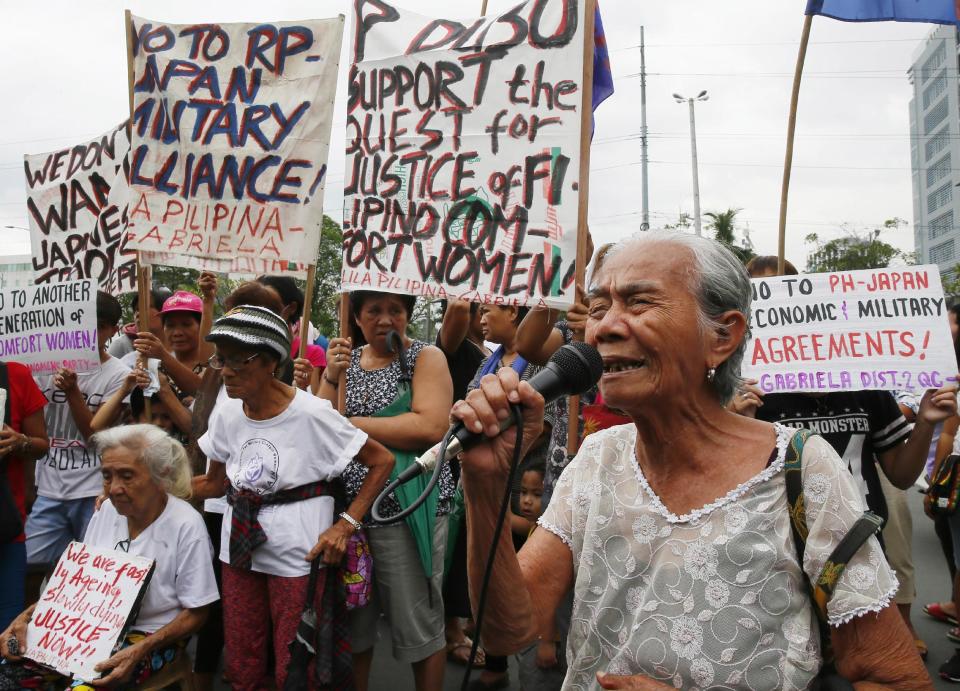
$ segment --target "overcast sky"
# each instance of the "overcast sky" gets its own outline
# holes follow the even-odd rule
[[[806,0],[731,0],[721,3],[702,0],[600,0],[617,92],[598,109],[592,159],[590,223],[597,242],[615,240],[640,229],[640,26],[645,25],[647,48],[651,226],[674,222],[681,211],[693,213],[687,106],[675,103],[670,94],[693,95],[706,88],[711,100],[696,106],[702,211],[742,208],[739,218],[760,254],[776,253],[776,231],[789,96]],[[22,155],[59,149],[103,133],[128,115],[123,8],[148,18],[175,23],[317,19],[349,12],[349,0],[276,0],[268,4],[243,0],[90,1],[48,0],[41,3],[2,3],[4,40],[0,45],[0,84],[4,95],[0,118],[0,254],[29,253],[28,233],[3,226],[27,226]],[[810,231],[830,239],[839,235],[842,222],[864,230],[895,216],[908,220],[910,227],[883,235],[889,242],[913,250],[908,106],[912,91],[906,76],[914,52],[933,25],[888,23],[852,24],[817,17],[814,24],[801,96],[786,255],[801,264],[808,249],[803,240]],[[343,169],[344,81],[341,67],[325,208],[339,222]],[[462,19],[479,15],[481,0],[398,0],[397,4],[424,14]],[[516,4],[516,0],[489,0],[489,14]]]

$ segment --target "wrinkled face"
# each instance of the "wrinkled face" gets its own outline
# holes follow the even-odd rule
[[[140,460],[135,452],[124,447],[114,447],[103,452],[101,469],[104,493],[109,497],[118,513],[127,517],[136,517],[145,515],[164,498],[165,492],[161,486],[154,481],[145,463]]]
[[[199,345],[199,333],[200,325],[198,320],[194,318],[193,313],[172,312],[167,314],[163,322],[163,331],[167,345],[175,354],[187,354],[196,350]]]
[[[277,363],[264,354],[228,341],[223,341],[215,344],[215,356],[223,360],[224,365],[221,371],[222,379],[227,395],[231,398],[238,398],[244,401],[253,400],[264,392],[273,378]]]
[[[366,299],[359,311],[355,316],[359,327],[368,343],[381,352],[387,352],[386,335],[392,330],[397,331],[401,336],[405,335],[408,323],[408,317],[405,304],[401,298],[395,295],[383,294]]]
[[[522,477],[520,490],[519,505],[521,515],[528,520],[533,521],[540,517],[542,510],[542,501],[544,478],[542,472],[530,470],[525,472]]]
[[[605,404],[631,413],[655,403],[660,408],[669,401],[683,406],[683,400],[692,388],[701,385],[706,365],[707,348],[700,330],[696,297],[688,285],[694,259],[689,250],[672,244],[647,242],[634,247],[629,245],[606,259],[588,298],[589,312],[586,330],[586,341],[597,348],[603,358],[604,372],[600,382]]]
[[[484,339],[493,343],[502,344],[511,340],[516,336],[517,326],[515,322],[516,312],[514,308],[491,305],[482,305],[479,311],[481,328]]]

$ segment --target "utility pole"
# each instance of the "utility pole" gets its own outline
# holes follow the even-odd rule
[[[646,104],[646,83],[644,27],[641,25],[640,36],[641,84],[641,188],[642,217],[641,230],[645,231],[650,228],[649,219],[648,174],[648,138]]]
[[[692,166],[692,171],[695,231],[697,236],[702,235],[699,185],[695,122],[695,101],[707,101],[709,97],[706,90],[699,93],[695,98],[685,98],[677,93],[673,94],[674,99],[679,103],[687,102],[689,106],[690,132],[691,140]]]

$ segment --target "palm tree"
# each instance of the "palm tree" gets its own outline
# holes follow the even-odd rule
[[[707,228],[713,229],[715,239],[719,242],[731,247],[735,241],[734,231],[735,229],[735,220],[737,215],[741,209],[736,209],[730,208],[725,211],[719,212],[708,212],[703,214],[711,220]]]

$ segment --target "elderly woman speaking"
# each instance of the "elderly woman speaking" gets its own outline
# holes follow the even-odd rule
[[[563,474],[539,527],[516,556],[506,530],[498,543],[483,637],[491,653],[510,653],[532,640],[571,588],[575,592],[564,689],[809,688],[822,668],[817,616],[804,578],[816,583],[827,558],[864,511],[853,479],[825,441],[813,435],[803,443],[793,429],[731,414],[722,406],[734,391],[745,346],[751,295],[748,277],[733,255],[716,242],[694,236],[652,232],[622,244],[608,258],[592,285],[585,339],[598,348],[605,366],[600,388],[607,403],[626,412],[634,422],[591,435]],[[850,560],[826,605],[837,673],[862,688],[930,688],[930,681],[903,622],[890,602],[897,584],[873,536]],[[501,370],[454,407],[453,416],[471,429],[497,438],[464,454],[463,479],[468,514],[471,588],[476,601],[512,452],[514,433],[496,434],[511,402],[524,405],[524,442],[537,439],[544,400],[509,370]],[[788,447],[800,448],[801,474],[809,532],[802,561],[791,531],[785,476]],[[945,418],[956,409],[952,392],[942,391],[932,399]]]
[[[88,680],[90,685],[112,687],[124,682],[138,685],[173,659],[177,648],[205,622],[207,606],[219,598],[211,562],[211,547],[202,518],[185,499],[190,497],[191,473],[186,453],[181,444],[153,425],[141,424],[113,428],[94,435],[91,440],[102,457],[103,493],[107,498],[88,524],[84,544],[154,559],[156,566],[140,606],[137,618],[119,651],[96,667],[106,675],[97,680]],[[53,689],[69,687],[70,681],[21,658],[26,651],[26,631],[34,606],[29,607],[0,636],[0,651],[11,664],[0,665],[0,689],[17,688]]]

